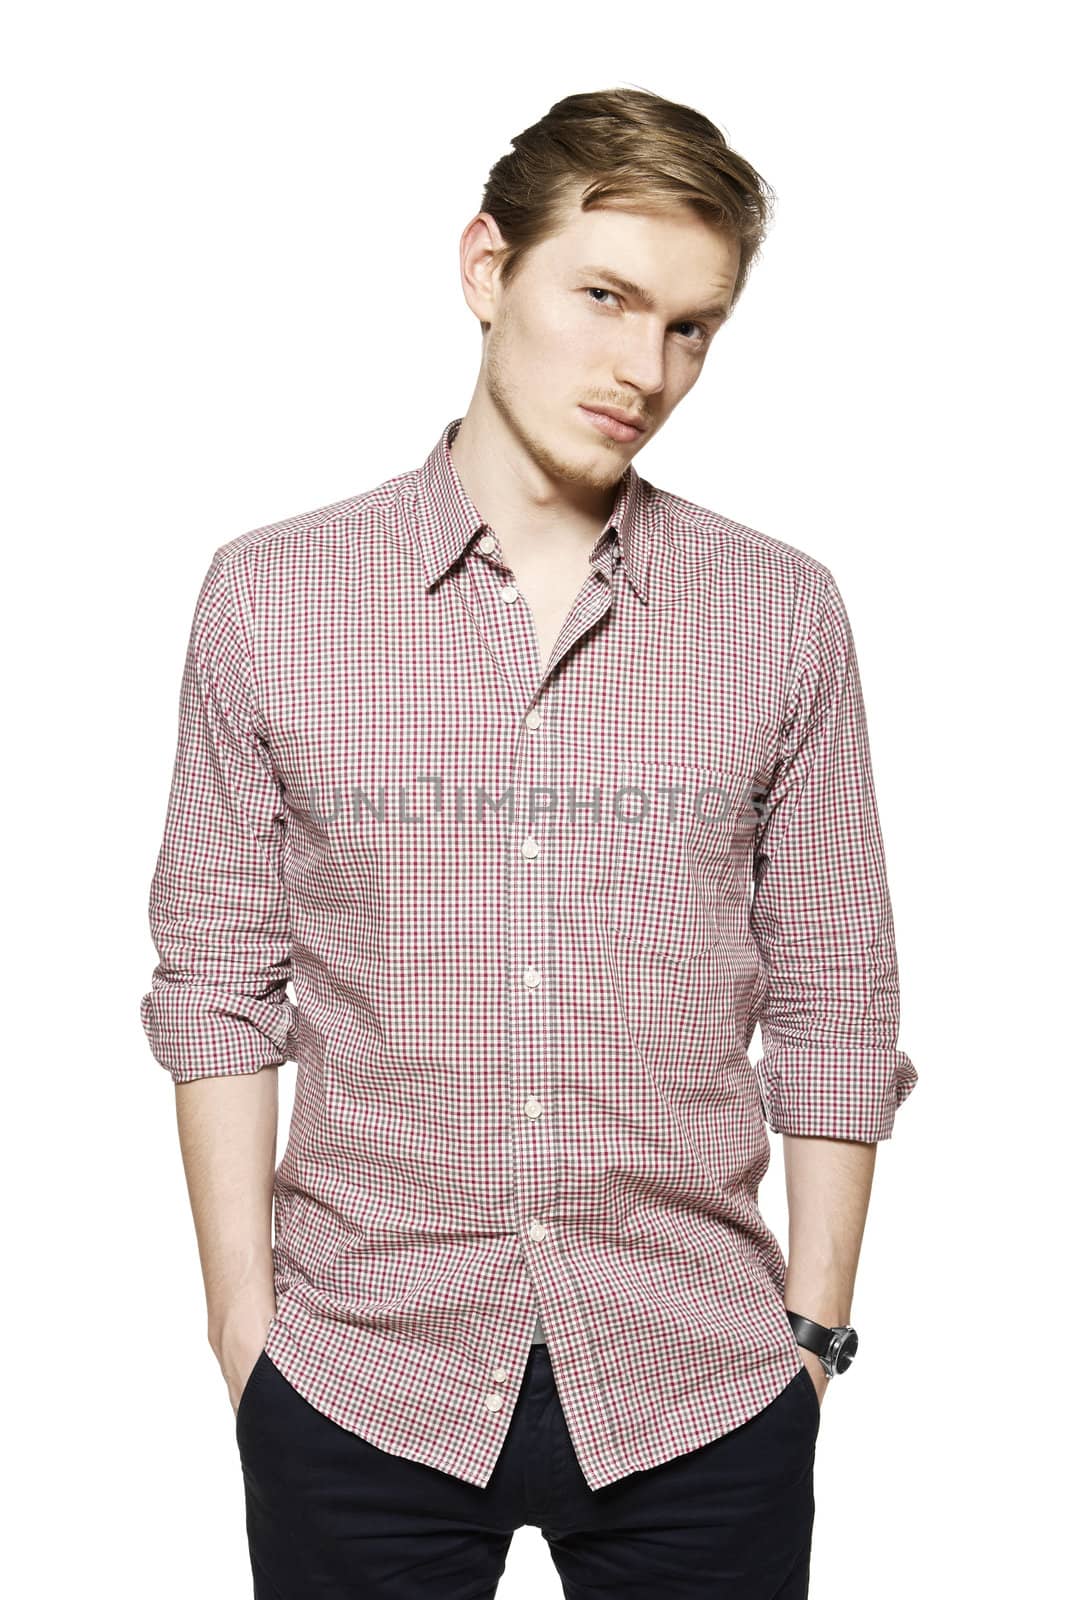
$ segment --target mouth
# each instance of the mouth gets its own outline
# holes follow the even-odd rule
[[[630,442],[640,437],[645,430],[643,426],[630,424],[606,412],[580,405],[579,408],[593,426],[605,435],[619,442]]]

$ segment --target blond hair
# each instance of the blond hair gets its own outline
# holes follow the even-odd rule
[[[577,186],[582,211],[613,203],[657,213],[687,207],[738,242],[741,260],[729,308],[736,304],[765,235],[776,194],[749,162],[730,147],[722,131],[697,110],[638,88],[619,88],[573,95],[556,102],[539,121],[511,139],[511,152],[501,157],[490,170],[479,208],[492,214],[507,244],[498,254],[502,285],[509,284],[526,252],[564,227],[576,203]]]

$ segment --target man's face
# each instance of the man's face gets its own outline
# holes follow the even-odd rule
[[[481,379],[491,399],[533,456],[552,476],[598,489],[609,489],[697,381],[712,342],[727,313],[740,261],[738,244],[684,209],[667,216],[605,208],[585,213],[578,208],[566,229],[529,252],[506,290],[493,276],[490,307],[478,312],[488,322]],[[635,438],[621,441],[600,430],[584,407],[614,406],[648,424]],[[633,289],[623,290],[613,277],[649,292],[650,305]]]

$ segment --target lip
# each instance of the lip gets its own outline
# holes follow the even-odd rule
[[[630,442],[641,436],[645,429],[645,425],[625,420],[627,414],[616,408],[605,409],[587,407],[581,404],[579,408],[588,417],[592,424],[607,436],[621,442]]]

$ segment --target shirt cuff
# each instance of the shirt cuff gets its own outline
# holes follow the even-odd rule
[[[756,1065],[765,1118],[773,1131],[784,1134],[846,1139],[870,1143],[891,1138],[896,1111],[913,1089],[919,1075],[907,1054],[896,1048],[773,1044]]]
[[[177,1083],[205,1077],[251,1073],[292,1060],[297,1018],[296,1007],[286,998],[274,1001],[234,996],[200,987],[182,986],[157,988],[140,999],[140,1019],[154,1056]]]

